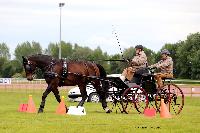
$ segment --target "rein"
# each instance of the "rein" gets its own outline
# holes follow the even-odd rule
[[[114,63],[114,61],[125,62],[129,62],[129,59],[125,60],[127,59],[103,59],[105,60],[101,59],[96,59],[98,60],[87,60],[89,61],[93,61],[91,62],[98,61],[107,61],[105,62],[109,61],[113,61]]]

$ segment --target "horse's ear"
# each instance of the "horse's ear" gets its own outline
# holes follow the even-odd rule
[[[23,62],[24,63],[28,62],[27,58],[24,56],[22,56]]]

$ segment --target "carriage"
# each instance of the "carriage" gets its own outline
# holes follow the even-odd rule
[[[42,113],[45,105],[45,100],[49,93],[53,92],[57,101],[59,102],[61,101],[58,88],[60,86],[74,85],[78,85],[81,93],[82,99],[77,106],[82,106],[87,98],[86,86],[90,81],[100,96],[103,108],[108,114],[115,109],[122,113],[130,113],[135,108],[139,113],[143,113],[146,108],[151,107],[155,108],[159,113],[160,109],[161,97],[168,106],[169,111],[173,114],[179,114],[183,108],[184,102],[184,96],[182,90],[175,84],[171,83],[171,79],[167,79],[170,81],[165,84],[161,91],[157,91],[155,82],[154,77],[154,70],[150,69],[147,70],[148,72],[141,75],[141,81],[134,83],[135,82],[126,83],[122,81],[119,77],[106,77],[106,73],[104,69],[101,65],[92,62],[84,61],[70,61],[55,59],[51,56],[38,54],[27,57],[23,57],[23,64],[26,74],[27,79],[31,81],[36,70],[36,68],[40,68],[44,74],[44,77],[48,85],[47,88],[43,94],[42,99],[38,113]],[[106,101],[106,96],[111,99],[107,105]]]
[[[163,79],[164,85],[161,90],[157,91],[156,84],[156,82],[154,78],[154,73],[155,69],[153,68],[146,68],[147,72],[141,75],[141,79],[139,83],[128,82],[124,82],[118,77],[108,77],[109,82],[111,88],[114,88],[113,91],[109,91],[108,94],[112,99],[108,105],[112,110],[116,112],[127,113],[131,113],[135,108],[139,113],[143,113],[146,108],[153,108],[158,112],[160,112],[160,109],[161,99],[164,99],[164,102],[167,106],[171,114],[173,114],[177,115],[181,112],[184,105],[184,95],[182,91],[176,84],[172,83],[172,79]]]

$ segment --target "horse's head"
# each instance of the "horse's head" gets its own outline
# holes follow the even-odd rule
[[[33,79],[33,74],[34,74],[36,69],[36,65],[35,62],[31,61],[26,57],[22,56],[24,69],[25,69],[26,75],[27,80],[32,81]]]

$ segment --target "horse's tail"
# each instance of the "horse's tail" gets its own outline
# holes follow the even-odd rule
[[[100,73],[100,77],[104,78],[108,75],[107,74],[104,68],[102,68],[104,67],[99,64],[96,64],[98,68]]]

